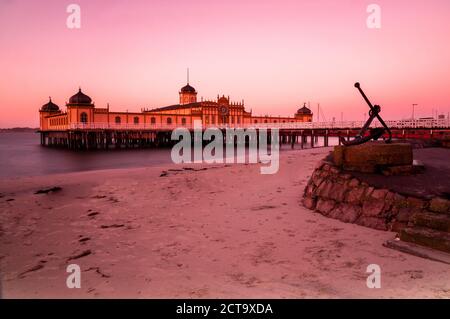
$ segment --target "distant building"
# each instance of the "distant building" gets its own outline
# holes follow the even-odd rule
[[[194,120],[201,120],[204,126],[225,125],[236,127],[247,124],[278,123],[311,122],[313,114],[309,108],[304,105],[291,117],[257,116],[245,110],[244,102],[232,102],[229,97],[218,95],[216,100],[197,101],[197,91],[188,83],[179,92],[179,104],[151,109],[146,109],[139,112],[124,112],[110,111],[109,106],[105,108],[97,108],[89,97],[80,90],[68,100],[65,113],[50,98],[49,102],[40,108],[40,127],[41,131],[52,130],[63,130],[75,127],[98,128],[118,128],[131,125],[142,126],[146,128],[157,127],[169,127],[189,126],[193,124]]]

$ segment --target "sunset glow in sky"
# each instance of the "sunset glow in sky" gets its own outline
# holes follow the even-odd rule
[[[199,97],[213,99],[219,94],[229,95],[233,101],[245,100],[246,108],[256,114],[291,115],[305,102],[310,101],[314,113],[319,102],[326,118],[339,120],[342,112],[345,120],[363,120],[368,108],[352,84],[358,80],[371,99],[382,106],[382,116],[387,119],[411,118],[412,103],[417,103],[416,116],[431,116],[434,108],[447,116],[450,109],[450,0],[370,0],[316,1],[254,0],[188,0],[184,1],[164,0],[78,0],[62,1],[0,0],[0,106],[1,110],[0,127],[38,126],[38,109],[51,97],[61,107],[81,87],[85,93],[91,96],[98,107],[105,107],[109,101],[112,110],[138,111],[143,107],[150,108],[178,103],[178,91],[186,82],[186,67],[191,69],[191,85],[197,89]],[[66,27],[67,5],[77,3],[81,8],[81,29],[70,29]],[[366,27],[367,5],[375,3],[381,7],[381,29],[370,29]]]

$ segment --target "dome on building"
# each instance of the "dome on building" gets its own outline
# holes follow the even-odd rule
[[[181,88],[181,93],[196,93],[196,91],[194,87],[193,87],[188,84],[187,85]]]
[[[297,114],[312,114],[311,110],[307,107],[306,108],[306,103],[304,103],[303,107],[297,110]]]
[[[59,106],[52,102],[51,97],[50,98],[48,103],[43,105],[41,108],[41,111],[47,112],[51,112],[60,111]]]
[[[69,104],[90,104],[92,103],[92,99],[88,96],[83,93],[82,94],[81,87],[78,92],[69,99]]]
[[[218,98],[218,104],[229,104],[229,99],[227,98],[223,95],[222,97]]]

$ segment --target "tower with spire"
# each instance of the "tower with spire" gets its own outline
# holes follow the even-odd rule
[[[186,86],[182,87],[179,93],[179,104],[183,105],[184,104],[196,103],[197,101],[197,93],[194,87],[190,86],[189,81],[189,67],[187,70],[187,82]]]

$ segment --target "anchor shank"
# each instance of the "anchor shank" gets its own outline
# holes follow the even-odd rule
[[[361,88],[358,82],[357,84],[356,82],[355,87],[357,88],[364,99],[369,106],[372,111],[374,111],[375,110],[373,106],[368,98],[365,94],[363,90]]]
[[[376,116],[375,114],[372,114],[368,119],[364,125],[361,129],[359,133],[359,137],[360,136],[362,137],[369,127],[373,120]]]

